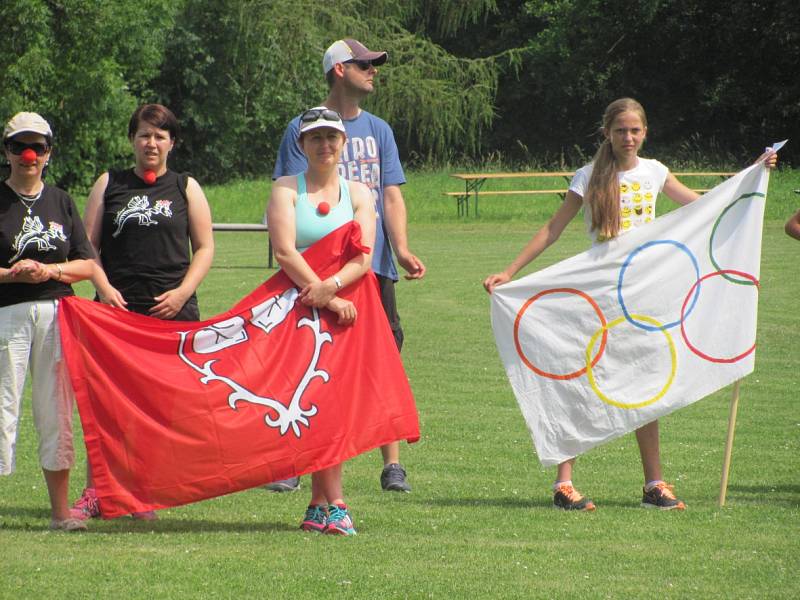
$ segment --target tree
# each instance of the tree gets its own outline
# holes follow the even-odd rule
[[[319,103],[327,94],[320,62],[327,45],[341,37],[356,37],[371,46],[389,50],[391,61],[381,69],[381,85],[368,105],[395,127],[399,143],[408,151],[430,157],[477,150],[483,130],[493,117],[492,103],[497,77],[490,60],[465,60],[452,56],[420,34],[408,31],[407,25],[452,27],[453,23],[471,19],[494,5],[494,1],[446,2],[436,9],[426,2],[397,3],[384,0],[341,0],[334,4],[303,0],[222,0],[212,3],[202,0],[187,0],[168,39],[164,69],[154,84],[156,98],[174,109],[182,124],[185,138],[174,154],[176,161],[205,181],[223,181],[234,177],[269,176],[286,122],[304,109]]]
[[[800,83],[791,75],[800,61],[800,34],[793,25],[800,20],[800,4],[786,0],[755,2],[751,0],[688,0],[678,3],[661,0],[639,0],[613,4],[600,0],[509,0],[480,24],[463,29],[457,37],[439,41],[451,53],[467,56],[489,55],[521,46],[522,68],[500,74],[496,104],[497,115],[484,147],[513,161],[579,164],[591,156],[596,145],[600,114],[612,99],[631,95],[643,103],[650,118],[648,151],[664,152],[700,162],[726,162],[743,164],[767,141],[797,136],[800,119]],[[799,152],[790,144],[782,154],[783,163]]]
[[[321,55],[313,34],[315,29],[304,29],[305,21],[295,18],[296,4],[285,0],[223,0],[211,3],[200,0],[189,0],[183,5],[166,47],[166,60],[160,76],[154,82],[156,99],[171,107],[179,118],[183,133],[181,142],[176,149],[174,161],[205,181],[224,181],[233,178],[269,173],[287,119],[302,107],[322,96],[324,84],[317,65]]]
[[[60,186],[85,191],[100,172],[113,165],[128,162],[131,152],[127,137],[127,123],[140,95],[146,92],[149,82],[160,68],[164,36],[172,23],[173,9],[170,0],[143,0],[134,3],[123,0],[6,0],[0,7],[0,76],[0,114],[6,119],[21,110],[39,112],[50,122],[55,134],[55,146],[48,175]]]

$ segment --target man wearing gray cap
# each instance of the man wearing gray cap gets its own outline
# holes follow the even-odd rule
[[[405,179],[392,129],[385,121],[360,108],[360,104],[373,90],[377,67],[385,63],[388,57],[386,52],[371,51],[358,41],[349,38],[336,41],[326,51],[323,58],[323,69],[329,88],[329,95],[321,104],[338,112],[344,122],[347,138],[339,164],[339,173],[349,180],[359,181],[369,186],[374,199],[378,218],[372,266],[380,285],[382,302],[399,351],[403,342],[403,334],[396,308],[394,285],[399,278],[393,257],[393,249],[399,263],[407,273],[404,278],[411,280],[423,278],[426,267],[408,248],[406,207],[400,188]],[[282,139],[272,179],[301,172],[306,169],[306,158],[294,143],[298,136],[299,122],[299,116],[289,123]],[[399,462],[399,441],[381,448],[384,464],[380,479],[383,490],[407,492],[411,490],[405,471]],[[287,491],[297,489],[300,480],[295,479],[272,483],[267,488],[275,491]]]

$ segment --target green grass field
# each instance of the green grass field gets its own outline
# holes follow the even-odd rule
[[[783,234],[783,222],[800,204],[800,173],[785,171],[773,175],[765,226],[756,371],[743,382],[727,507],[716,507],[731,389],[724,390],[662,420],[662,454],[665,473],[689,507],[683,514],[640,510],[641,468],[635,441],[631,434],[592,451],[579,460],[575,482],[597,502],[594,514],[568,514],[551,509],[552,471],[540,467],[494,346],[481,279],[506,265],[556,205],[557,199],[485,201],[480,219],[456,219],[454,201],[441,197],[441,190],[460,190],[460,183],[441,173],[413,173],[405,190],[410,212],[412,248],[430,269],[424,281],[398,283],[398,301],[407,337],[403,356],[419,410],[423,439],[402,451],[414,492],[408,495],[381,493],[378,481],[381,463],[377,450],[350,461],[345,468],[346,495],[356,521],[358,537],[343,539],[302,533],[296,528],[308,499],[308,477],[298,494],[271,494],[258,489],[161,512],[158,522],[92,521],[88,534],[66,535],[46,532],[49,512],[28,406],[19,440],[17,474],[0,480],[0,545],[4,555],[0,587],[1,598],[160,598],[253,597],[286,598],[566,598],[796,598],[800,592],[798,537],[800,533],[800,427],[798,365],[800,244]],[[199,292],[204,317],[224,311],[269,275],[264,234],[219,233],[214,266]],[[269,186],[262,182],[207,190],[218,221],[259,221]],[[537,264],[537,269],[576,254],[587,246],[577,219]],[[80,493],[84,453],[79,441],[79,459],[72,481],[72,498]]]

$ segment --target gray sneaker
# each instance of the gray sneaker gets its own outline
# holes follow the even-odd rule
[[[411,488],[406,479],[406,472],[400,464],[394,463],[385,466],[381,474],[380,480],[383,491],[411,492]]]
[[[274,492],[292,492],[297,491],[300,487],[300,477],[294,477],[284,480],[279,480],[263,486],[263,489]]]

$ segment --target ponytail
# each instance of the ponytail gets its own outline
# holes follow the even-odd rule
[[[593,169],[588,185],[586,196],[586,201],[591,210],[591,229],[596,232],[599,241],[616,237],[621,227],[620,206],[620,195],[616,163],[613,154],[610,141],[606,138],[601,144],[593,159]]]

